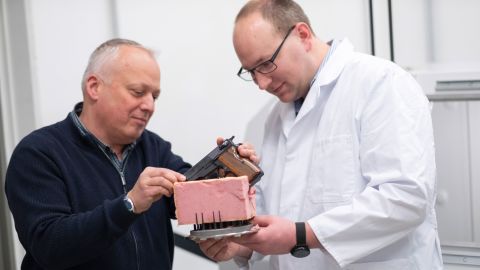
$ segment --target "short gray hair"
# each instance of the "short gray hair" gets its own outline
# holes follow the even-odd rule
[[[155,58],[155,52],[152,50],[145,47],[139,43],[135,41],[126,39],[119,38],[115,38],[107,41],[103,43],[94,50],[90,56],[88,63],[82,78],[82,84],[81,82],[82,91],[86,91],[86,81],[91,74],[99,74],[106,75],[103,69],[105,64],[115,59],[118,55],[119,48],[122,46],[130,46],[139,48],[144,50],[152,56],[152,58]]]

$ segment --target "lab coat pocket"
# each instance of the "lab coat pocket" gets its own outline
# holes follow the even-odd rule
[[[387,261],[379,262],[358,263],[352,264],[346,267],[345,266],[345,270],[416,270],[418,269],[410,260],[403,258],[405,259],[396,259]]]
[[[344,135],[326,138],[318,138],[314,145],[309,173],[308,198],[313,203],[323,203],[326,208],[335,207],[336,204],[351,200],[351,198],[355,191],[355,180],[357,177],[355,172],[357,171],[354,152],[353,139],[352,135]]]

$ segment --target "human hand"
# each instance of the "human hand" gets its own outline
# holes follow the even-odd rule
[[[258,224],[261,228],[254,234],[243,235],[238,238],[232,238],[232,241],[253,250],[265,255],[280,254],[287,254],[296,243],[296,232],[295,223],[289,220],[275,216],[256,216],[252,221],[253,224]]]
[[[253,145],[247,142],[246,142],[244,143],[243,143],[237,147],[237,152],[238,150],[239,155],[245,158],[249,159],[254,163],[258,165],[260,161],[260,159],[256,154],[256,153],[255,149]],[[217,145],[221,145],[224,141],[224,138],[220,137],[217,137]]]
[[[221,261],[226,261],[231,259],[236,256],[241,256],[246,258],[250,258],[252,251],[238,244],[233,242],[228,238],[223,238],[219,240],[211,239],[206,239],[208,240],[198,242],[200,248],[204,254],[213,260],[218,262]]]
[[[170,197],[173,193],[173,184],[178,181],[185,181],[185,176],[174,171],[164,168],[147,167],[140,175],[132,190],[129,191],[127,195],[132,201],[134,205],[134,212],[138,214],[143,212],[149,209],[152,203],[158,200],[163,196]]]

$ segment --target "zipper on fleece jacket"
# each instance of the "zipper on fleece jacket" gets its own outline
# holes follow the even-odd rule
[[[136,262],[137,266],[137,270],[140,270],[140,266],[138,250],[138,246],[135,234],[132,226],[131,233],[135,248]],[[122,183],[125,196],[126,196],[127,193],[126,188],[126,182],[123,170],[118,172],[120,173]],[[128,160],[128,157],[127,158]],[[126,160],[125,161],[126,163]]]
[[[119,168],[117,165],[108,154],[109,153],[106,153],[104,149],[100,147],[100,148],[110,162],[119,174],[120,175],[123,192],[124,196],[128,195],[127,194],[126,181],[124,174],[124,172],[126,165],[126,164],[130,155],[127,155],[126,159],[122,162],[123,168]],[[135,250],[135,256],[136,260],[137,270],[140,270],[139,254],[137,240],[132,226],[131,232],[131,234],[134,244]]]

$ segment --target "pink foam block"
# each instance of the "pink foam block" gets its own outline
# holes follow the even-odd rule
[[[253,191],[249,191],[249,182],[245,175],[240,177],[228,177],[224,178],[203,180],[182,182],[178,182],[174,184],[174,194],[176,209],[176,214],[179,225],[201,223],[203,214],[203,223],[219,222],[243,220],[247,220],[255,216],[255,195]]]

